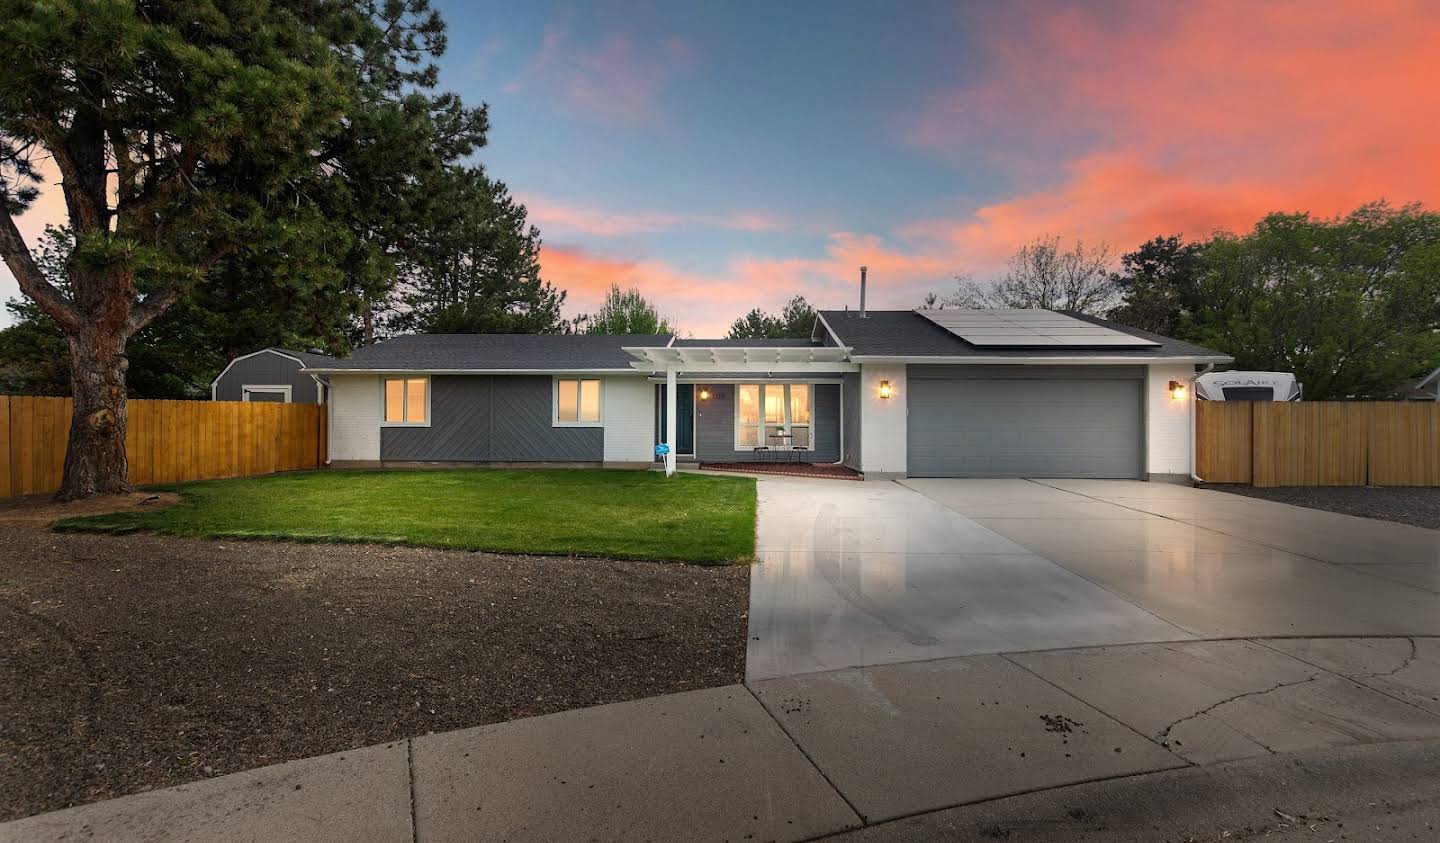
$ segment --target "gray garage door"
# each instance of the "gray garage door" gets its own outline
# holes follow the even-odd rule
[[[1073,373],[1042,371],[1020,373],[1014,367],[957,374],[953,367],[912,367],[908,380],[908,474],[915,477],[1006,477],[1141,478],[1144,441],[1142,397],[1143,369],[1117,366],[1113,372],[1087,368]]]

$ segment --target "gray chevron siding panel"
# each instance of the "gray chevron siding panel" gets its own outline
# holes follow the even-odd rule
[[[737,451],[734,447],[735,384],[716,384],[708,386],[712,394],[708,401],[697,401],[696,452],[700,462],[738,462],[753,461],[756,457],[752,450]],[[815,449],[802,454],[805,460],[819,463],[834,462],[840,460],[840,410],[841,388],[839,384],[816,384],[812,420]]]
[[[552,377],[543,376],[495,376],[491,428],[491,461],[602,461],[604,454],[604,428],[552,427],[553,405]]]
[[[391,461],[555,462],[600,462],[604,454],[603,428],[558,428],[552,426],[552,382],[550,376],[437,376],[432,377],[431,427],[382,427],[380,459]]]

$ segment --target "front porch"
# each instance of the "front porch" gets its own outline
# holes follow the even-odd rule
[[[668,400],[666,383],[656,379],[654,443],[673,443],[672,453],[677,464],[730,464],[735,463],[796,466],[833,464],[841,461],[841,380],[791,372],[742,376],[723,381],[712,378],[677,377],[673,405]],[[674,406],[675,422],[671,428],[668,407]]]
[[[633,357],[632,368],[649,374],[656,385],[656,443],[666,445],[664,459],[666,474],[672,474],[685,444],[700,463],[756,462],[758,453],[785,448],[797,462],[839,463],[843,454],[840,393],[844,373],[858,371],[858,366],[848,361],[847,348],[809,344],[750,345],[746,340],[728,344],[687,345],[674,342],[667,347],[628,347],[623,349]],[[682,438],[682,384],[690,410],[689,444]]]

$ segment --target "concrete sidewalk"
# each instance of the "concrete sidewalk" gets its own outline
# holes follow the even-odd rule
[[[1279,753],[1321,753],[1358,745],[1431,746],[1414,742],[1440,740],[1440,638],[1193,641],[955,658],[788,677],[531,718],[319,757],[37,816],[0,826],[0,840],[558,840],[575,839],[800,840],[872,826],[928,836],[970,805],[1095,781],[1142,782],[1159,775],[1157,792],[1173,793],[1188,770],[1223,762],[1261,763]],[[1216,778],[1197,775],[1197,798],[1216,798],[1201,785]]]

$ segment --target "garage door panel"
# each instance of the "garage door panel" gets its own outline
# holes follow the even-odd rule
[[[1080,477],[1140,477],[1143,442],[1140,381],[1124,379],[1064,379],[926,378],[910,381],[908,425],[909,475],[920,476],[1012,477],[1017,476]]]

